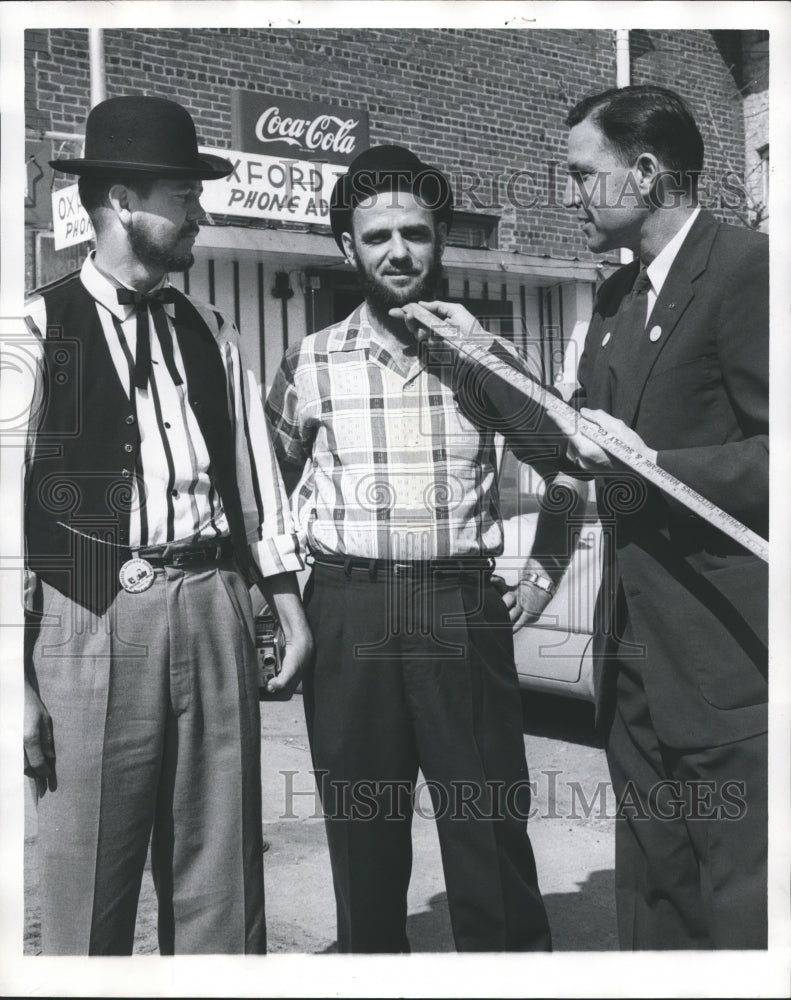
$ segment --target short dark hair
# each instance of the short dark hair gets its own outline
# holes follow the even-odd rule
[[[107,175],[85,174],[80,176],[78,182],[78,191],[81,203],[89,215],[97,209],[108,204],[109,191],[112,186],[119,183],[134,190],[140,197],[146,197],[150,192],[158,178],[138,173],[132,174],[117,174]]]
[[[664,167],[688,178],[694,187],[703,164],[704,146],[702,137],[692,114],[684,100],[672,90],[654,85],[637,85],[613,89],[585,98],[572,107],[567,116],[566,124],[571,128],[589,118],[600,130],[624,162],[632,165],[641,152],[647,151],[657,155]]]

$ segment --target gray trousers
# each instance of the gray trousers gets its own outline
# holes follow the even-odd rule
[[[52,717],[58,788],[45,794],[38,804],[43,953],[48,954],[131,955],[139,893],[149,841],[159,907],[158,931],[161,954],[264,953],[266,949],[261,818],[259,708],[250,598],[245,582],[231,563],[194,570],[159,568],[152,588],[141,594],[120,593],[105,615],[95,616],[44,584],[42,597],[45,616],[33,656],[42,699]]]

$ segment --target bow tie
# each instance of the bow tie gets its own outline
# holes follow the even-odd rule
[[[122,287],[117,289],[117,299],[119,304],[126,305],[133,305],[137,310],[142,304],[147,306],[153,303],[173,303],[176,299],[176,290],[170,286],[165,286],[153,292],[143,293],[130,288]]]
[[[172,340],[163,304],[175,302],[178,294],[174,288],[167,286],[150,293],[143,293],[124,287],[117,289],[118,304],[134,306],[137,320],[136,339],[136,351],[133,382],[137,389],[144,390],[149,383],[151,372],[151,354],[148,315],[150,309],[159,342],[167,369],[174,384],[180,386],[183,382],[175,364]]]

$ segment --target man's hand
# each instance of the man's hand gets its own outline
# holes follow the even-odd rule
[[[453,344],[454,340],[482,340],[489,343],[492,339],[474,317],[464,306],[436,301],[428,302],[422,301],[418,303],[412,303],[390,310],[389,315],[394,318],[403,319],[407,327],[419,342],[426,340],[432,345],[443,340]],[[441,321],[440,332],[435,332],[438,320]]]
[[[57,781],[55,769],[55,755],[51,717],[33,686],[26,680],[25,685],[24,718],[24,773],[34,779],[38,798],[42,797],[47,790],[56,791]]]
[[[552,416],[553,420],[568,439],[568,457],[584,470],[598,472],[620,471],[628,467],[610,455],[593,440],[580,430],[579,423],[574,416],[559,418]],[[602,410],[592,410],[583,407],[580,411],[580,416],[597,424],[607,433],[616,436],[645,458],[656,463],[657,452],[649,448],[636,432],[619,419],[614,417]]]
[[[313,653],[313,644],[311,635],[306,626],[306,631],[298,630],[285,640],[285,645],[280,672],[268,681],[263,696],[263,700],[290,700],[299,683],[303,669],[310,659]]]
[[[302,671],[313,655],[313,640],[303,609],[295,573],[284,573],[262,579],[259,585],[268,605],[278,618],[285,640],[285,647],[280,673],[268,681],[263,698],[267,700],[289,700],[299,683]]]
[[[514,585],[509,585],[500,577],[496,575],[492,577],[492,582],[502,597],[508,610],[514,633],[518,632],[522,628],[535,622],[539,619],[552,598],[550,594],[521,579]]]

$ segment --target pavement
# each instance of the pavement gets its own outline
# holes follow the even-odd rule
[[[613,889],[614,845],[611,798],[602,800],[609,787],[605,756],[592,735],[592,706],[563,699],[532,695],[526,702],[526,752],[532,780],[536,784],[535,812],[528,825],[557,951],[603,951],[617,948]],[[335,951],[335,906],[323,823],[313,780],[301,699],[298,695],[286,703],[265,703],[262,707],[262,742],[264,833],[271,845],[265,856],[269,951],[322,953]],[[408,931],[413,953],[454,951],[436,828],[426,794],[413,824],[414,863],[408,902]]]
[[[614,848],[611,792],[604,755],[592,734],[592,710],[590,704],[532,694],[525,702],[525,744],[530,773],[536,789],[529,829],[556,951],[609,951],[617,948],[613,891]],[[290,701],[262,703],[263,832],[270,845],[265,857],[269,953],[323,954],[336,950],[335,908],[324,828],[313,779],[301,697],[298,693]],[[413,824],[414,863],[409,895],[408,932],[413,952],[438,953],[454,951],[435,823],[425,794]],[[35,866],[35,812],[28,806],[26,810],[26,876],[25,955],[39,952],[38,889]],[[149,872],[145,875],[141,893],[134,953],[156,954],[156,901]]]

